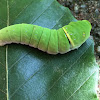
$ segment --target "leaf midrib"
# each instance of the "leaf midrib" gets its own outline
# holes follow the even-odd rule
[[[8,44],[6,47],[6,86],[7,90],[6,88],[7,92],[7,100],[9,100],[9,96],[8,85]]]
[[[9,100],[9,96],[8,85],[8,45],[6,45],[6,86],[7,90],[6,88],[7,92],[7,100]],[[7,26],[9,26],[9,1],[7,0]]]

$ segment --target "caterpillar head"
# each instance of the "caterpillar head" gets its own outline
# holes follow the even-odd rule
[[[72,48],[77,48],[81,45],[89,38],[91,29],[92,27],[89,21],[85,20],[81,20],[83,21],[72,22],[65,26],[63,28],[66,34],[66,35],[68,38],[72,46]]]

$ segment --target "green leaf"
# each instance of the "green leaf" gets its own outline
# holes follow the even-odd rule
[[[54,55],[50,55],[39,50],[28,46],[17,44],[11,44],[1,47],[0,48],[0,100],[97,100],[97,96],[96,92],[98,77],[98,66],[95,59],[94,54],[94,45],[92,41],[93,40],[88,39],[79,49],[71,51],[71,52],[61,55],[62,54]],[[0,0],[0,28],[2,28],[8,25],[20,23],[29,23],[33,24],[38,25],[52,29],[52,28],[57,29],[67,24],[72,21],[76,21],[76,20],[72,15],[69,9],[62,6],[55,0],[4,0]]]

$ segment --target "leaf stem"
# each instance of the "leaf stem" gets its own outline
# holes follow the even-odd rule
[[[9,4],[8,0],[7,1],[7,26],[9,26]]]
[[[6,82],[7,94],[7,100],[9,100],[9,96],[8,85],[8,45],[6,45],[6,80],[7,84]],[[8,0],[7,1],[7,26],[9,26],[9,4]]]
[[[8,53],[8,44],[6,47],[6,79],[7,85],[6,83],[7,93],[7,100],[9,100],[9,96],[8,85],[8,61],[7,57]]]

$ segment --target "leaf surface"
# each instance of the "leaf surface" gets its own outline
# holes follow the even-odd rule
[[[94,46],[93,42],[89,39],[78,49],[62,55],[61,54],[55,55],[50,55],[39,50],[28,46],[17,44],[11,44],[1,47],[0,48],[0,100],[97,100],[96,90],[98,77],[98,66],[95,59],[94,54]],[[55,0],[4,0],[0,0],[0,28],[7,27],[5,26],[20,23],[26,23],[33,24],[52,29],[57,29],[67,24],[72,21],[76,21],[76,20],[71,13],[69,9],[62,6]]]

